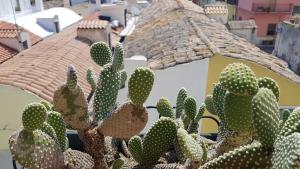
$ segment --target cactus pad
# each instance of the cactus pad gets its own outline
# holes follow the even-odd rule
[[[96,63],[101,66],[103,66],[107,64],[112,62],[112,55],[111,51],[109,47],[106,43],[102,42],[97,42],[93,44],[92,45],[90,49],[90,54],[95,63]]]
[[[187,97],[184,102],[184,106],[185,114],[192,120],[194,120],[195,117],[197,112],[197,105],[196,100],[192,97]]]
[[[127,72],[124,70],[123,70],[119,72],[120,74],[121,79],[120,88],[126,87],[125,86],[127,78]]]
[[[278,141],[276,141],[274,148],[275,149],[272,158],[273,168],[276,169],[296,169],[300,168],[300,134],[298,133],[294,133],[290,135],[281,139]]]
[[[102,71],[101,70],[100,77],[99,82],[100,82],[97,87],[95,92],[94,105],[94,110],[96,114],[96,119],[98,120],[102,120],[108,117],[114,108],[118,93],[121,81],[121,78],[119,72],[113,71],[111,67],[111,65],[106,65]]]
[[[175,114],[171,105],[170,101],[166,98],[162,97],[157,103],[156,108],[157,106],[157,110],[161,117],[169,117],[175,119]]]
[[[242,63],[232,63],[234,64],[230,64],[221,72],[220,79],[220,83],[222,87],[230,92],[235,94],[238,95],[255,95],[258,91],[258,83],[255,76],[254,72],[246,65]]]
[[[90,85],[93,91],[95,91],[97,83],[97,82],[96,78],[97,80],[94,70],[91,68],[90,67],[87,71],[86,77],[87,81]]]
[[[47,116],[47,110],[43,104],[39,103],[32,103],[25,106],[22,116],[22,121],[24,128],[25,129],[29,131],[33,131],[42,127],[45,120],[46,120]]]
[[[75,67],[73,65],[69,65],[68,67],[67,74],[67,80],[66,84],[69,89],[72,90],[76,88],[77,84],[77,74],[75,70]]]
[[[123,64],[123,61],[124,51],[121,43],[117,43],[115,46],[114,53],[114,57],[112,63],[112,69],[116,70],[114,71],[119,71],[121,68]]]
[[[106,136],[110,136],[116,138],[122,138],[127,139],[135,135],[140,133],[145,127],[147,123],[148,119],[148,113],[146,109],[142,107],[142,109],[129,102],[123,104],[117,109],[106,119],[101,123],[98,126],[98,131],[104,135]]]
[[[180,118],[180,117],[184,110],[184,100],[185,100],[187,96],[187,92],[185,88],[181,88],[178,93],[176,103],[176,118]]]
[[[177,134],[178,142],[180,146],[180,148],[183,152],[185,156],[193,161],[200,161],[202,160],[203,152],[201,145],[190,135],[183,129],[179,128],[181,129],[178,129]]]
[[[137,136],[135,136],[131,138],[128,143],[128,148],[131,154],[135,161],[136,161],[141,164],[143,163],[143,158],[142,141],[141,137]]]
[[[267,88],[271,90],[272,90],[272,91],[276,97],[278,101],[280,94],[280,90],[279,86],[276,81],[271,78],[267,77],[262,77],[264,78],[259,78],[258,81],[259,88]]]
[[[207,95],[205,99],[206,110],[210,113],[214,115],[217,115],[216,111],[213,104],[213,99],[212,95]]]
[[[44,105],[47,110],[47,111],[51,111],[53,106],[52,104],[44,100],[41,100],[40,103]]]
[[[58,146],[52,138],[46,134],[39,130],[32,131],[22,130],[21,131],[17,131],[12,134],[9,139],[9,147],[14,159],[23,166],[27,168],[38,169],[42,168],[45,169],[62,168],[63,164],[63,155]]]
[[[281,114],[281,118],[283,121],[284,122],[288,119],[291,113],[290,110],[286,109],[284,109]]]
[[[279,135],[282,136],[286,136],[290,135],[295,132],[300,132],[300,109],[298,108],[296,108],[291,114],[288,119],[287,119],[282,127]]]
[[[145,136],[143,143],[143,156],[144,162],[148,165],[150,165],[155,164],[162,154],[166,152],[172,144],[176,136],[176,124],[174,120],[170,118],[164,117],[162,117],[153,125]]]
[[[66,125],[60,113],[52,111],[48,113],[47,123],[52,126],[56,133],[59,145],[62,151],[66,150],[66,138],[65,140],[66,132]]]
[[[112,165],[112,169],[122,169],[122,165],[123,166],[125,162],[124,159],[120,158],[115,160],[114,161]]]
[[[142,67],[137,67],[134,72],[131,76],[128,83],[129,92],[129,96],[131,100],[134,104],[138,106],[142,106],[143,104],[147,99],[149,95],[153,85],[154,81],[154,75],[153,71],[148,68]]]
[[[204,164],[205,165],[199,168],[202,169],[222,169],[226,168],[228,169],[232,168],[237,169],[252,169],[257,168],[261,169],[266,168],[271,168],[271,157],[272,151],[264,148],[261,144],[256,142],[249,145],[242,146],[234,150],[224,154]]]
[[[41,129],[41,131],[42,131],[47,134],[55,141],[57,141],[57,136],[55,131],[53,127],[46,122],[45,121]]]
[[[69,169],[93,169],[94,165],[94,159],[88,154],[75,150],[68,149],[63,153],[64,155],[64,160],[65,166]]]
[[[255,135],[260,142],[261,142],[263,146],[270,147],[272,147],[275,140],[279,131],[279,117],[278,112],[279,110],[277,100],[275,96],[272,91],[266,88],[260,88],[258,92],[253,98],[252,102],[253,114],[253,120]]]
[[[252,96],[244,96],[236,95],[231,93],[227,93],[225,97],[224,109],[225,119],[229,129],[233,130],[237,132],[251,131],[252,127],[252,107],[251,103],[252,99]]]

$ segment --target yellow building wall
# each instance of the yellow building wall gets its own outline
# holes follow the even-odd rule
[[[221,55],[218,55],[211,58],[210,58],[209,62],[209,66],[207,84],[206,95],[211,94],[213,89],[213,84],[218,82],[219,76],[221,72],[227,65],[235,62],[239,62],[244,63],[250,67],[253,70],[257,77],[262,77],[266,76],[275,79],[278,84],[280,88],[280,92],[279,105],[281,106],[285,106],[296,107],[300,106],[300,84],[298,84],[282,76],[277,73],[262,66],[258,64],[253,62],[240,59],[233,58],[220,56]],[[215,124],[212,121],[204,120],[202,122],[202,133],[216,132],[217,128]],[[206,112],[205,115],[209,115],[212,116],[212,115]]]
[[[8,138],[15,130],[19,129],[22,124],[21,120],[22,116],[22,113],[24,106],[32,102],[38,102],[43,99],[33,94],[15,87],[0,84],[0,116],[1,114],[0,121],[0,151],[3,150],[7,150],[8,148]]]

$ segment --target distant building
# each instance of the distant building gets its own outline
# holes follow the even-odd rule
[[[300,18],[298,22],[297,20],[293,22],[289,21],[285,21],[281,23],[278,24],[277,29],[277,35],[274,52],[273,53],[280,58],[284,60],[288,63],[290,67],[296,74],[300,75]]]
[[[204,11],[207,16],[211,19],[213,19],[223,24],[226,24],[228,20],[228,11],[227,4],[225,3],[217,2],[219,3],[209,4],[205,5],[204,7]]]
[[[238,36],[246,39],[250,42],[254,44],[258,43],[257,42],[256,38],[257,30],[257,26],[254,20],[233,20],[228,22],[227,26],[230,32]]]
[[[23,15],[29,13],[40,11],[44,10],[43,5],[43,0],[1,0],[0,3],[0,18],[12,17],[14,14],[19,15]]]
[[[257,25],[257,30],[258,40],[263,44],[273,44],[276,36],[276,24],[285,20],[289,20],[294,12],[295,15],[299,11],[300,5],[300,0],[238,0],[237,18],[235,19],[244,20],[254,19]]]

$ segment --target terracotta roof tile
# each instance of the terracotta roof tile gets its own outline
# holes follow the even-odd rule
[[[136,55],[142,55],[147,58],[148,66],[153,69],[164,69],[175,65],[211,57],[215,54],[220,54],[226,57],[229,57],[248,60],[254,62],[267,68],[297,83],[300,83],[300,77],[290,70],[287,63],[280,59],[264,52],[246,40],[235,35],[229,32],[227,28],[222,24],[210,19],[202,12],[202,8],[198,10],[192,10],[190,9],[201,8],[187,0],[159,0],[143,10],[135,29],[132,34],[125,39],[124,48],[126,52],[126,56],[129,57]]]
[[[226,14],[228,13],[228,9],[226,4],[211,4],[213,5],[207,4],[209,5],[205,5],[204,10],[206,14]]]
[[[94,20],[84,20],[80,22],[79,23],[77,28],[80,29],[105,29],[109,23],[108,21],[96,19]]]
[[[4,45],[0,44],[0,64],[11,58],[17,54],[18,52],[15,50],[8,47]]]
[[[51,102],[54,91],[57,87],[65,82],[67,66],[71,64],[75,65],[78,75],[78,80],[86,95],[88,95],[90,91],[90,85],[85,81],[86,71],[89,67],[93,67],[95,71],[100,71],[99,66],[94,63],[90,57],[88,44],[75,39],[76,35],[76,25],[75,25],[39,43],[27,50],[23,51],[11,59],[1,64],[0,69],[0,84],[10,85],[24,89],[33,93],[41,97],[46,100]],[[60,42],[60,46],[56,44]]]

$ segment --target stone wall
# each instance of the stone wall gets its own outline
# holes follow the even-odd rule
[[[273,53],[278,57],[282,58],[284,60],[288,63],[290,67],[296,74],[300,75],[300,25],[292,24],[289,22],[283,22],[279,24],[278,24],[277,28],[278,32],[276,40],[275,48]]]

